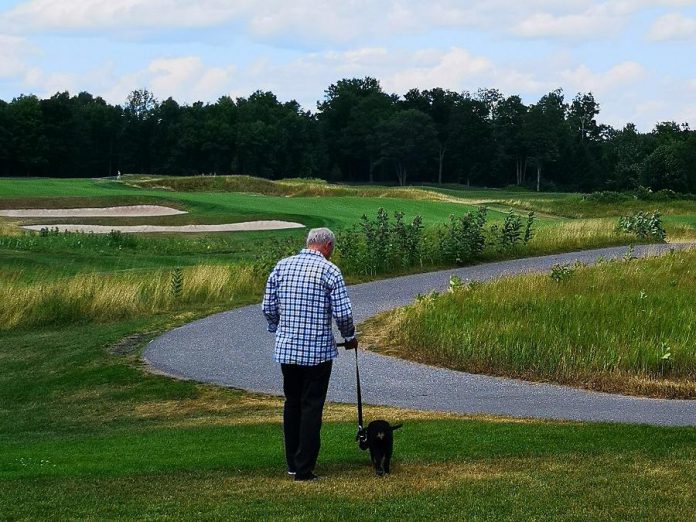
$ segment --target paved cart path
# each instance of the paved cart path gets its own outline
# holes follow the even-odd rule
[[[520,417],[655,424],[654,425],[696,426],[696,401],[648,399],[585,391],[568,387],[477,375],[432,367],[360,350],[359,354],[364,403],[424,410],[466,413],[482,413]],[[257,392],[282,395],[280,368],[272,361],[274,336],[268,332],[258,304],[216,314],[172,330],[151,342],[144,351],[145,361],[157,371],[184,378]],[[446,289],[451,275],[470,280],[486,280],[506,275],[549,270],[554,264],[578,261],[590,264],[601,258],[623,257],[627,247],[617,247],[493,263],[457,269],[408,276],[351,286],[349,291],[357,324],[378,313],[410,303],[418,293]],[[356,397],[353,353],[341,349],[332,375],[328,399],[335,402],[355,403]],[[636,256],[654,255],[689,245],[636,246]]]

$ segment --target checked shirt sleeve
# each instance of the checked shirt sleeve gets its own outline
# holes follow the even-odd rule
[[[341,334],[344,338],[354,337],[355,332],[351,304],[348,295],[345,283],[341,273],[339,271],[333,279],[330,294],[332,313]]]
[[[262,309],[268,323],[268,331],[272,333],[276,332],[280,318],[278,294],[277,266],[271,273],[267,281],[262,305]]]

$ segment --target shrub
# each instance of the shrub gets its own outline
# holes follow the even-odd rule
[[[461,265],[478,257],[482,254],[485,245],[484,228],[486,221],[487,207],[480,207],[476,212],[470,212],[460,217],[450,216],[449,223],[445,224],[440,234],[440,251],[444,261]]]
[[[617,227],[621,232],[635,234],[639,240],[653,240],[663,242],[666,240],[666,232],[663,225],[660,212],[657,210],[649,214],[641,211],[632,216],[624,217],[619,218]]]
[[[577,267],[570,264],[556,264],[552,266],[550,276],[552,280],[559,283],[565,281],[569,280],[574,273]]]
[[[602,203],[618,203],[630,200],[635,199],[631,194],[623,193],[612,191],[601,191],[583,195],[582,198],[584,201],[588,201]]]
[[[421,264],[424,247],[423,223],[421,216],[416,216],[410,224],[404,221],[404,212],[395,212],[392,221],[385,209],[379,208],[374,219],[363,214],[360,222],[351,229],[339,232],[337,240],[337,261],[347,273],[370,276],[397,271]]]
[[[501,228],[496,225],[491,226],[491,234],[493,241],[497,244],[500,251],[512,249],[521,242],[527,244],[533,236],[534,212],[529,212],[525,226],[524,235],[522,232],[522,219],[520,215],[514,213],[513,209],[510,209],[505,218]]]

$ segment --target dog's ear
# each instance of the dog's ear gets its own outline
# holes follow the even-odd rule
[[[404,425],[402,424],[397,424],[399,425],[395,425],[390,427],[392,431],[396,430],[402,427]]]
[[[356,441],[358,441],[360,450],[365,450],[369,447],[367,431],[365,428],[361,428],[356,435]]]

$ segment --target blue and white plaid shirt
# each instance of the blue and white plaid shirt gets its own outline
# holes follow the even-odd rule
[[[272,271],[267,282],[262,306],[263,312],[268,322],[268,331],[276,333],[274,360],[280,363],[312,366],[337,357],[336,343],[332,330],[332,316],[344,338],[353,337],[355,332],[351,305],[340,269],[316,250],[302,249],[299,254],[280,260]]]

